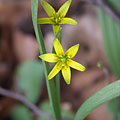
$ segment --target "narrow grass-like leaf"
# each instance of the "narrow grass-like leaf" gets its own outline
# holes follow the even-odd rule
[[[55,85],[53,80],[49,80],[48,82],[48,75],[50,71],[50,69],[49,64],[43,61],[43,63],[45,70],[45,74],[47,87],[49,98],[53,112],[53,117],[54,117],[53,119],[57,120],[61,120],[60,109],[58,104],[59,104],[57,100],[56,102],[57,97],[56,94],[57,94],[55,89]],[[45,54],[46,53],[45,44],[44,46],[43,38],[40,27],[39,26],[37,23],[38,6],[38,0],[31,0],[31,8],[32,16],[33,24],[36,36],[40,51],[41,54]]]
[[[75,116],[74,120],[84,120],[86,116],[90,113],[95,109],[106,102],[115,98],[119,96],[120,96],[120,80],[117,81],[107,86],[100,90],[88,99],[87,99],[85,103],[83,103],[83,104],[78,110]]]
[[[109,15],[101,9],[99,7],[98,11],[99,19],[101,25],[102,31],[104,42],[105,51],[109,62],[111,67],[111,68],[118,79],[120,78],[120,55],[119,51],[120,45],[120,24],[117,23],[114,19],[114,18]],[[106,0],[107,4],[109,4],[114,11],[115,9],[115,11],[120,17],[120,0]],[[119,109],[116,113],[114,112],[113,111],[114,116],[114,120],[119,120],[119,118],[118,114],[120,114],[120,110]],[[115,106],[115,102],[114,105],[112,106]],[[120,104],[119,102],[118,107]]]
[[[119,24],[109,15],[101,9],[98,9],[99,18],[102,29],[103,37],[104,41],[105,51],[109,61],[111,67],[113,71],[119,80],[120,76],[120,56],[119,52],[120,44],[120,24]],[[110,6],[116,11],[116,14],[117,12],[119,16],[120,14],[120,9],[119,4],[120,6],[120,0],[109,0],[107,1]]]
[[[113,99],[115,100],[111,100],[108,104],[108,111],[112,113],[117,114],[119,112],[120,108],[119,99]]]

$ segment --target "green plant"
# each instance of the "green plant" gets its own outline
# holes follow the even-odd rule
[[[119,105],[120,105],[118,101],[113,99],[118,97],[119,95],[120,97],[120,80],[119,80],[115,82],[114,82],[100,90],[92,96],[85,101],[80,107],[74,117],[74,119],[72,115],[71,119],[78,120],[84,120],[86,116],[92,112],[95,109],[106,102],[113,100],[110,104],[109,106],[109,110],[111,110],[115,115],[113,119],[115,120],[119,120]],[[105,47],[106,52],[111,66],[114,72],[119,79],[120,75],[119,65],[120,66],[119,60],[120,62],[119,52],[120,26],[109,16],[103,12],[104,11],[99,10],[100,19],[103,32]],[[60,107],[60,78],[59,74],[55,76],[56,84],[55,83],[53,79],[52,80],[48,80],[48,75],[50,71],[50,68],[48,63],[44,61],[42,61],[43,64],[46,81],[47,87],[50,103],[50,107],[48,103],[44,103],[44,107],[40,107],[41,109],[45,109],[46,111],[51,113],[53,117],[52,119],[57,120],[62,120],[64,116],[65,117],[69,118],[69,114],[68,117],[61,114],[62,113]],[[41,57],[43,59],[47,61],[49,61],[43,56],[46,55],[46,51],[40,26],[39,27],[38,23],[42,24],[45,23],[50,23],[57,25],[57,28],[53,28],[54,34],[55,32],[55,37],[60,45],[59,40],[61,43],[61,31],[60,24],[52,21],[52,23],[50,18],[44,19],[46,18],[40,19],[42,18],[38,19],[38,0],[31,0],[31,8],[33,24],[36,36],[40,51]],[[31,88],[29,85],[28,88],[24,86],[23,81],[24,81],[22,77],[21,80],[19,84],[20,86],[21,91],[22,91],[26,93],[26,97],[34,103],[36,103],[37,96],[37,92],[35,96],[33,91],[31,92]],[[22,106],[17,106],[15,110],[13,112],[14,119],[18,118],[19,114],[24,111],[25,116],[28,116],[20,119],[33,119],[31,115],[30,117],[30,112],[26,107]],[[50,17],[53,12],[54,14],[55,15],[51,16],[55,18],[56,13],[55,12],[51,6],[46,2],[42,0],[41,2],[44,8]],[[60,8],[60,12],[64,13],[64,17],[66,14],[72,0],[68,0],[63,6],[63,8],[67,6],[67,10]],[[119,14],[120,10],[118,3],[119,5],[119,0],[114,0],[116,1],[109,0],[110,3],[113,4],[113,7],[117,8],[116,10]],[[18,73],[20,74],[24,74],[24,68],[25,70],[27,65],[23,66]],[[45,118],[40,116],[38,119],[43,120],[48,120]],[[55,50],[53,47],[53,54],[55,55],[55,51],[57,55],[56,47]],[[52,60],[56,62],[57,57],[54,56]],[[33,65],[37,68],[39,73],[39,67],[37,67],[34,63]],[[70,80],[69,78],[69,83],[66,78],[65,76],[65,79],[69,84]],[[85,69],[82,65],[83,71],[85,70]],[[38,84],[41,83],[38,79]],[[77,50],[73,52],[74,53],[78,52],[77,51]],[[60,56],[62,54],[61,50],[60,52]],[[29,92],[30,90],[30,94],[25,92]],[[32,80],[33,79],[29,78],[29,77],[27,78]],[[110,109],[114,109],[114,111],[113,111]],[[33,90],[36,91],[39,89],[35,89],[37,90]],[[53,76],[49,78],[53,78]],[[37,82],[37,78],[35,78],[36,80]],[[18,114],[16,114],[16,110]],[[73,20],[72,20],[72,21],[76,22]],[[30,97],[33,96],[33,98]],[[81,71],[81,66],[80,69]],[[52,112],[51,110],[52,107]]]
[[[99,20],[101,25],[102,31],[104,42],[105,51],[109,62],[110,64],[110,66],[113,72],[116,76],[119,80],[120,78],[120,67],[119,69],[120,63],[120,56],[119,52],[120,42],[120,24],[117,23],[111,16],[106,13],[101,9],[98,9]],[[108,108],[110,109],[114,109],[113,108],[112,106],[116,106],[116,103],[119,108],[119,109],[117,109],[116,113],[112,112],[114,115],[114,120],[118,120],[120,119],[119,115],[120,115],[120,100],[118,99],[117,99],[111,103],[115,104],[111,106],[112,105],[108,104]],[[108,0],[107,2],[112,8],[113,9],[114,9],[116,13],[120,16],[120,8],[119,6],[120,0],[116,0],[112,1],[113,0]]]

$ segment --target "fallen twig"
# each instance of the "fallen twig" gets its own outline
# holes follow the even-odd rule
[[[6,90],[0,87],[0,94],[11,98],[15,99],[19,101],[25,105],[33,111],[35,115],[39,115],[43,116],[47,118],[52,118],[52,115],[49,114],[42,111],[36,106],[29,101],[23,96],[18,93],[15,93],[8,90]]]
[[[32,110],[34,114],[39,116],[43,116],[50,119],[51,117],[52,119],[52,115],[48,113],[41,111],[37,106],[33,104],[29,101],[22,95],[18,94],[20,93],[15,93],[0,87],[0,95],[6,96],[17,100],[24,104],[25,105],[30,109]],[[69,120],[71,119],[65,118],[62,119],[65,120]]]

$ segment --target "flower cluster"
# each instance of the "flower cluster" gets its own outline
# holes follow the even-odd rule
[[[56,37],[53,41],[53,44],[56,54],[51,53],[40,55],[39,57],[45,61],[50,62],[56,62],[56,64],[55,66],[49,74],[48,77],[49,80],[53,78],[61,69],[62,73],[62,74],[66,83],[69,84],[70,84],[71,76],[71,72],[70,67],[71,67],[80,71],[84,71],[85,69],[86,68],[82,65],[70,59],[73,58],[75,56],[79,48],[79,44],[75,45],[71,47],[64,53],[63,49],[61,45],[61,44],[57,38]],[[39,23],[37,24],[53,24],[53,29],[55,36],[58,32],[60,27],[60,24],[73,24],[73,25],[77,24],[77,22],[71,18],[65,18],[65,16],[70,6],[71,2],[71,0],[69,0],[62,5],[58,11],[59,12],[55,12],[54,8],[49,4],[43,0],[41,0],[41,3],[47,14],[48,14],[49,18],[39,18],[37,22]]]
[[[60,24],[70,24],[74,25],[78,23],[77,22],[71,18],[64,18],[70,6],[71,2],[71,0],[69,0],[61,6],[59,10],[57,11],[59,12],[55,12],[54,8],[49,4],[43,0],[41,0],[41,4],[46,12],[48,14],[49,18],[39,18],[37,22],[39,23],[37,24],[53,24],[53,30],[56,35],[59,30],[60,26]]]

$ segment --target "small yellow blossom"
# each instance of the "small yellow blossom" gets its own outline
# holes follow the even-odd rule
[[[55,50],[56,54],[49,53],[47,54],[40,55],[39,57],[45,61],[50,62],[57,62],[55,66],[49,74],[48,77],[49,80],[53,78],[61,69],[62,73],[62,76],[63,74],[64,79],[68,85],[69,83],[70,85],[71,76],[71,72],[70,67],[71,67],[80,71],[84,71],[85,69],[86,68],[82,65],[70,59],[73,58],[75,56],[79,48],[79,44],[77,44],[69,48],[66,52],[65,54],[63,50],[63,49],[58,39],[56,38],[53,42],[53,43]]]
[[[53,24],[53,30],[56,35],[59,30],[60,26],[60,24],[70,24],[74,25],[78,23],[77,22],[71,18],[64,18],[70,6],[71,2],[71,0],[69,0],[62,5],[58,11],[59,12],[55,12],[54,8],[49,4],[43,0],[41,0],[41,4],[48,15],[50,17],[48,18],[49,17],[45,18],[39,18],[37,22],[39,23],[37,24]]]

